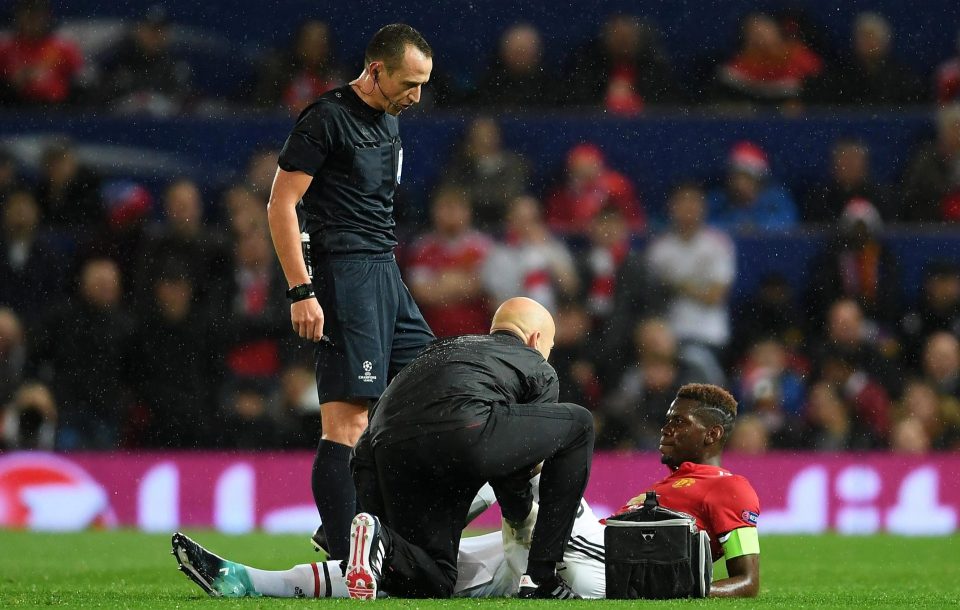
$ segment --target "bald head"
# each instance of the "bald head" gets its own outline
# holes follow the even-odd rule
[[[552,315],[539,303],[526,297],[517,297],[509,299],[500,305],[494,315],[490,332],[501,331],[509,331],[521,337],[528,346],[537,350],[547,359],[554,344],[555,326]]]

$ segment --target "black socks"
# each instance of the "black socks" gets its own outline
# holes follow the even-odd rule
[[[349,467],[349,463],[352,447],[327,440],[320,440],[313,466],[311,481],[313,496],[321,518],[328,545],[329,559],[345,559],[349,552],[349,540],[350,524],[356,513],[356,493]]]

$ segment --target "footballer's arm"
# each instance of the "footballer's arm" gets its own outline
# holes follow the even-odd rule
[[[755,597],[759,594],[760,582],[760,575],[759,544],[756,527],[745,527],[736,529],[720,537],[726,559],[728,577],[715,581],[711,585],[710,597]]]

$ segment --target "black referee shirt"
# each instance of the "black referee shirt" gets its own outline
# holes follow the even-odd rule
[[[399,442],[424,433],[456,429],[486,421],[493,405],[556,403],[559,395],[559,384],[556,372],[537,350],[527,347],[520,338],[509,332],[499,331],[490,335],[471,335],[441,339],[433,343],[399,373],[387,388],[371,412],[369,427],[372,444]]]
[[[393,197],[400,178],[402,163],[402,150],[397,117],[370,107],[355,93],[349,84],[326,93],[301,113],[279,156],[278,166],[285,171],[301,171],[314,177],[302,199],[313,251],[321,253],[381,253],[391,251],[397,242],[394,234]]]

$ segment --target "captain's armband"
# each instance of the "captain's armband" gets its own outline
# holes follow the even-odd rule
[[[742,527],[733,530],[724,535],[720,536],[719,540],[722,546],[724,553],[724,559],[727,560],[740,556],[760,553],[760,548],[757,528],[753,527]]]

